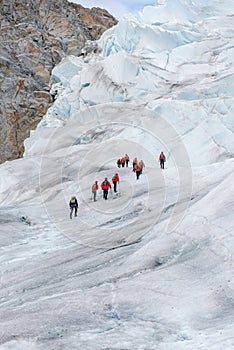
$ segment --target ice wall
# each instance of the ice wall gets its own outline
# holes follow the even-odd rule
[[[54,126],[63,125],[66,120],[80,117],[79,112],[93,106],[116,102],[139,103],[150,109],[155,111],[172,123],[181,135],[186,135],[185,140],[196,140],[198,154],[194,155],[194,161],[201,152],[205,153],[204,162],[208,159],[213,162],[225,157],[231,157],[234,153],[234,148],[232,139],[233,125],[232,119],[233,109],[234,76],[233,72],[234,44],[234,8],[233,1],[210,0],[205,2],[197,0],[170,0],[158,2],[158,5],[146,7],[136,15],[125,16],[116,26],[105,32],[99,41],[101,53],[83,58],[71,57],[66,58],[54,69],[51,80],[53,84],[52,91],[56,90],[56,100],[39,126]],[[209,138],[209,147],[204,147],[204,141]],[[192,144],[188,141],[188,148]],[[210,153],[211,143],[213,151]]]

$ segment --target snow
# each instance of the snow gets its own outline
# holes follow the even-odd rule
[[[55,102],[37,128],[25,142],[25,158],[1,164],[0,200],[1,244],[0,300],[1,304],[0,331],[0,350],[83,349],[120,349],[159,350],[230,349],[234,348],[233,329],[233,280],[234,223],[233,219],[234,193],[232,185],[234,181],[233,54],[233,5],[232,1],[210,0],[205,3],[199,0],[166,0],[135,15],[125,16],[116,26],[105,33],[99,41],[101,53],[83,58],[67,57],[54,69],[51,79]],[[100,189],[95,203],[91,198],[91,185],[96,180],[100,182],[107,176],[110,180],[117,170],[120,176],[119,194],[109,193],[108,201],[104,201]],[[116,168],[116,160],[127,152],[133,158],[143,159],[146,166],[138,181],[132,171],[132,164],[127,168]],[[68,202],[75,193],[79,203],[78,217],[70,220]],[[159,169],[158,156],[163,149],[167,157],[165,170]]]

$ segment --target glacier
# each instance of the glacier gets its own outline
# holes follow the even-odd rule
[[[234,96],[233,60],[234,56],[234,5],[232,0],[159,0],[155,6],[147,6],[141,12],[124,16],[117,25],[104,33],[98,42],[99,53],[81,57],[67,56],[54,68],[51,78],[51,92],[55,97],[54,103],[36,129],[25,142],[25,153],[23,158],[0,165],[0,211],[1,235],[0,350],[76,349],[93,350],[157,350],[232,349],[234,345],[233,329],[234,317],[233,307],[234,289],[233,261],[234,247],[234,221],[233,217],[234,197]],[[99,189],[97,203],[91,200],[91,187],[94,180],[102,181],[106,176],[110,179],[117,170],[120,176],[119,197],[111,193],[105,202]],[[136,180],[131,168],[116,168],[116,160],[127,152],[133,158],[143,159],[146,165],[140,180]],[[68,202],[74,193],[79,201],[78,217],[70,221]],[[158,156],[162,149],[167,154],[166,170],[159,169]]]

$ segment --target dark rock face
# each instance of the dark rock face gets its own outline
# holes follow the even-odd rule
[[[89,40],[93,41],[99,38],[104,31],[117,23],[115,19],[107,11],[97,8],[87,9],[79,5],[70,3],[66,0],[0,0],[0,19],[1,23],[0,40],[0,89],[1,93],[0,108],[0,162],[21,157],[24,151],[23,142],[29,135],[30,130],[34,129],[53,101],[49,92],[49,83],[51,70],[65,55],[81,55],[83,49]]]

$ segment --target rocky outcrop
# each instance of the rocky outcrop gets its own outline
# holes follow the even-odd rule
[[[1,23],[0,42],[0,89],[1,93],[0,110],[0,162],[20,157],[24,152],[23,142],[29,135],[30,130],[34,129],[53,101],[49,91],[49,83],[51,70],[65,55],[81,55],[87,42],[96,40],[107,29],[116,24],[116,20],[107,11],[97,8],[87,9],[79,5],[70,3],[66,0],[0,0],[0,19]]]

